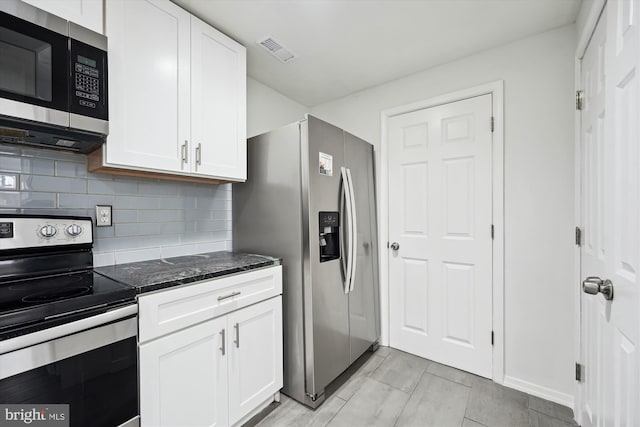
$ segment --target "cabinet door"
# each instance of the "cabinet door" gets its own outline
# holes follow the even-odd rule
[[[239,310],[228,315],[229,343],[229,421],[232,425],[253,410],[279,390],[283,386],[282,313],[282,304],[281,295],[255,305]]]
[[[102,34],[104,30],[103,25],[103,0],[24,0],[25,2],[48,12]]]
[[[228,345],[224,344],[226,319],[218,318],[186,329],[140,346],[140,405],[142,426],[226,426],[228,421],[227,356],[222,354],[223,344],[228,350]]]
[[[190,46],[190,15],[168,0],[106,0],[106,33],[109,39],[109,98],[110,130],[106,146],[106,161],[109,165],[176,172],[182,170],[181,146],[189,140],[190,94]]]
[[[193,172],[200,174],[235,180],[246,180],[246,52],[244,47],[192,15],[191,20],[192,31],[191,35],[192,111],[191,121]]]

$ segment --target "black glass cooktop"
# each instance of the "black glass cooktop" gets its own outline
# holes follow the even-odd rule
[[[0,340],[36,331],[105,311],[116,305],[134,301],[136,293],[135,288],[100,275],[90,270],[0,283]]]

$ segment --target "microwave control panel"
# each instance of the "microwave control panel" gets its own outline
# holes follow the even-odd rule
[[[71,112],[104,120],[108,120],[107,105],[106,100],[107,96],[106,63],[106,52],[94,47],[80,42],[73,39],[70,53],[72,78],[71,83]]]

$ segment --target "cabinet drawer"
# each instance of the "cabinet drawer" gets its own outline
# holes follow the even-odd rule
[[[276,266],[227,277],[200,282],[139,297],[139,341],[142,343],[203,321],[207,320],[272,297],[282,293],[282,266]]]

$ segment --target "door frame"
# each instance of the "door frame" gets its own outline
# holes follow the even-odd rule
[[[574,79],[574,85],[576,92],[583,89],[581,82],[582,60],[607,0],[593,0],[591,7],[586,17],[582,31],[578,36],[578,41],[575,54]],[[581,115],[581,111],[576,109],[574,117],[574,220],[577,228],[582,226],[581,206],[582,200],[581,192],[582,186]],[[581,292],[581,246],[576,244],[574,248],[574,276],[573,285],[575,290],[574,297],[574,354],[576,362],[582,364],[581,343]],[[582,382],[575,381],[574,416],[577,423],[582,424]]]
[[[504,80],[498,80],[493,82],[449,93],[443,94],[420,101],[384,110],[381,113],[380,173],[378,177],[379,199],[379,253],[385,255],[380,257],[381,343],[389,346],[390,313],[389,300],[389,264],[388,260],[389,224],[389,172],[388,161],[389,161],[387,132],[389,118],[419,110],[487,94],[491,94],[494,125],[492,152],[492,213],[494,228],[494,235],[492,260],[493,282],[493,308],[492,319],[494,335],[492,380],[500,384],[504,384]]]

